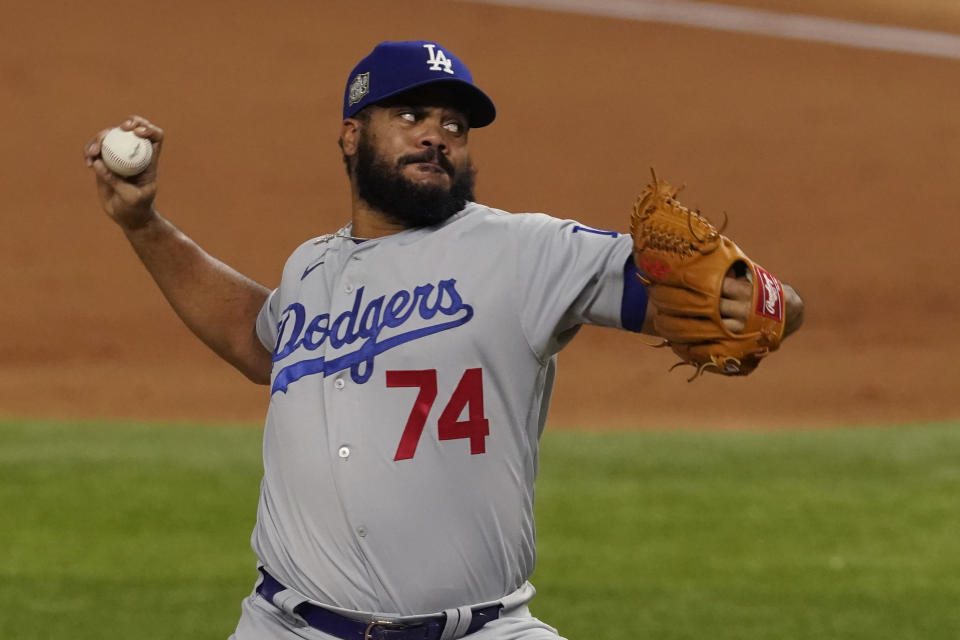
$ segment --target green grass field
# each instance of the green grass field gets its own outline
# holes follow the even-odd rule
[[[540,593],[531,608],[570,639],[924,639],[960,639],[960,423],[847,430],[713,433],[610,433],[548,432],[544,439],[537,502],[540,557],[534,582]],[[260,469],[260,431],[255,428],[0,421],[0,547],[4,552],[0,590],[0,639],[225,639],[235,627],[240,601],[251,589],[256,572],[248,541],[255,515]]]

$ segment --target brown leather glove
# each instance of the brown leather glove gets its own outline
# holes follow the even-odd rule
[[[691,211],[676,200],[677,191],[653,172],[653,182],[645,187],[636,202],[631,221],[635,265],[647,277],[640,277],[647,285],[650,300],[656,308],[654,326],[657,332],[682,360],[678,365],[689,364],[697,369],[690,381],[706,371],[729,375],[746,375],[754,370],[762,358],[779,347],[784,331],[784,298],[782,285],[776,277],[751,261],[738,246],[696,211]],[[720,301],[724,276],[732,269],[737,276],[745,276],[753,285],[751,307],[742,333],[731,332],[723,323],[720,312]]]

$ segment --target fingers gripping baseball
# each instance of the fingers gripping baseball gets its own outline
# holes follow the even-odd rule
[[[147,223],[153,215],[152,205],[157,192],[157,172],[159,157],[163,141],[163,131],[141,116],[132,115],[118,127],[150,142],[152,152],[149,163],[143,171],[133,175],[124,177],[112,171],[103,160],[103,141],[113,127],[102,130],[83,148],[86,164],[95,174],[100,202],[107,215],[125,229],[136,229]]]

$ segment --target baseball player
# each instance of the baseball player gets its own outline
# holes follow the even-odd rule
[[[655,334],[645,281],[637,277],[630,236],[540,214],[510,214],[475,202],[468,141],[471,129],[487,126],[495,119],[495,104],[474,83],[468,68],[448,49],[433,41],[379,43],[347,76],[340,141],[352,193],[352,210],[342,229],[303,242],[287,260],[278,288],[266,289],[212,257],[156,212],[157,164],[164,139],[161,128],[135,115],[121,125],[152,142],[155,156],[145,173],[126,179],[110,173],[98,155],[102,131],[84,149],[87,163],[95,173],[102,207],[119,226],[179,316],[199,338],[253,381],[270,387],[264,438],[264,473],[252,544],[260,568],[254,591],[243,603],[235,640],[343,639],[446,640],[468,636],[473,640],[558,638],[558,632],[531,615],[527,605],[536,592],[528,580],[535,562],[534,491],[538,454],[559,352],[585,323]],[[753,290],[747,279],[727,277],[720,305],[726,326],[743,328]],[[802,300],[785,284],[786,334],[798,328],[802,317]]]

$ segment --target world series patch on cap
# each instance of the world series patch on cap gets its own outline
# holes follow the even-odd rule
[[[441,83],[449,87],[452,100],[467,112],[470,126],[474,128],[488,125],[495,119],[496,109],[491,99],[474,84],[472,75],[466,65],[447,49],[433,41],[387,41],[377,45],[370,54],[360,61],[350,73],[344,95],[343,119],[352,117],[367,106],[422,86]]]

